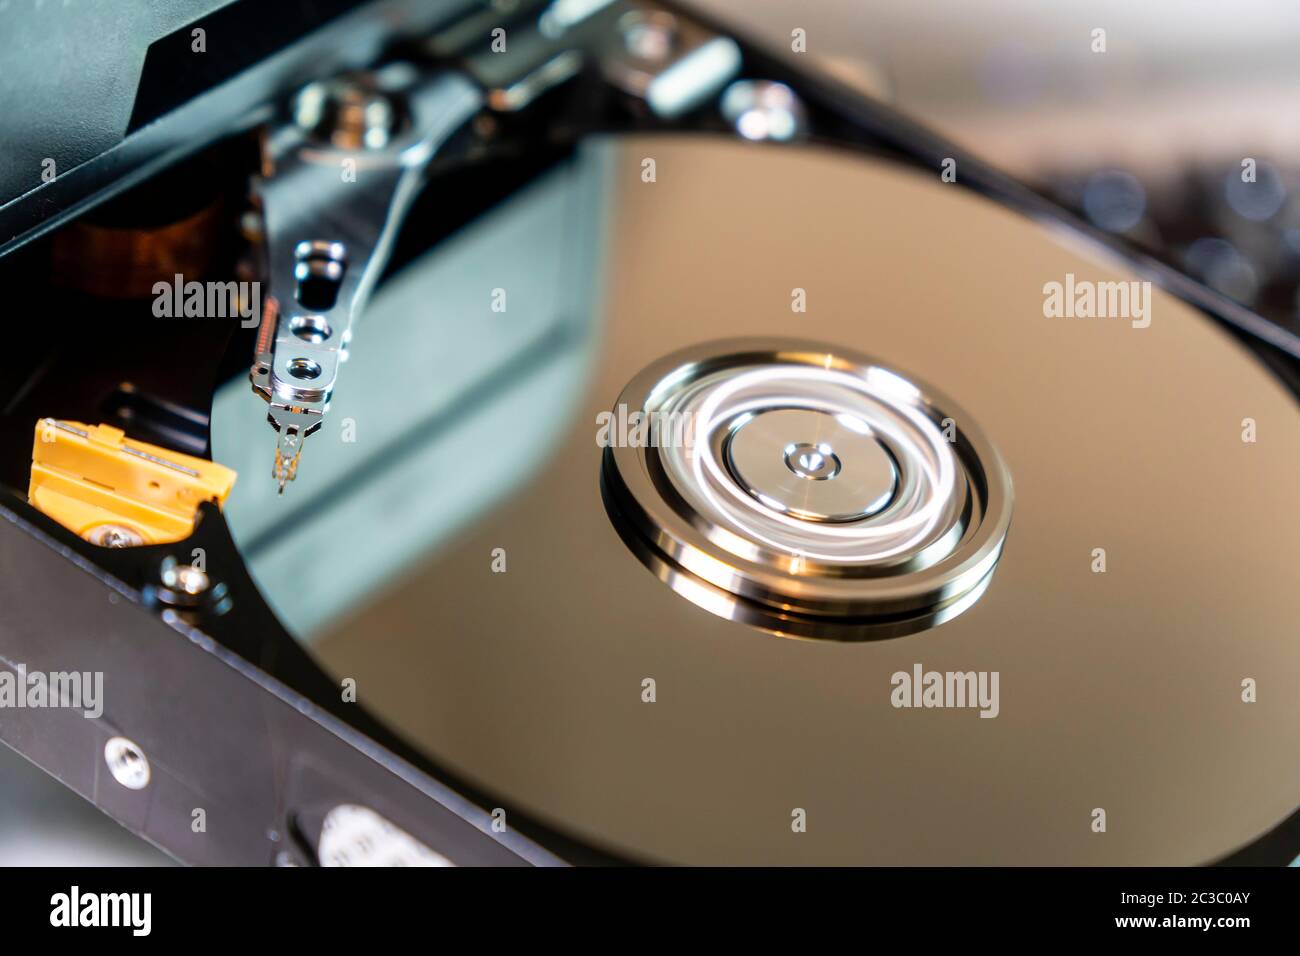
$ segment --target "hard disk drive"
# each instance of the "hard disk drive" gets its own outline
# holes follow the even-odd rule
[[[23,316],[3,363],[0,663],[26,672],[102,672],[103,716],[35,708],[0,713],[0,736],[123,823],[185,861],[283,864],[639,862],[720,865],[1166,865],[1290,861],[1300,850],[1300,652],[1297,648],[1300,438],[1295,335],[1096,229],[862,94],[689,10],[640,2],[357,7],[261,61],[132,130],[140,161],[97,158],[45,219],[10,204],[1,261]],[[167,124],[208,109],[203,135],[160,145]],[[173,70],[165,38],[151,46],[146,69]],[[221,828],[191,830],[199,805]]]

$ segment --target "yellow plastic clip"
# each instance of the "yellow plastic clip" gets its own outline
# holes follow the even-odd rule
[[[210,500],[222,505],[236,480],[236,472],[213,462],[136,441],[126,441],[124,431],[107,425],[94,426],[45,418],[36,425],[28,500],[33,506],[90,542],[111,548],[177,542],[193,533],[200,503]]]

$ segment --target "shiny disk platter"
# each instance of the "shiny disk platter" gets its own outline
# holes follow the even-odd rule
[[[1293,394],[1227,332],[1109,256],[927,172],[820,147],[761,147],[695,135],[590,139],[572,157],[393,276],[373,299],[327,429],[290,499],[262,482],[241,482],[226,508],[232,530],[265,598],[335,680],[354,679],[359,704],[501,806],[621,859],[698,864],[1189,864],[1217,861],[1276,827],[1300,804],[1299,508],[1300,420]],[[216,395],[213,457],[241,471],[263,472],[263,421],[242,382]]]

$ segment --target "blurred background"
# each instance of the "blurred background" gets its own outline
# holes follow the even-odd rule
[[[1300,34],[1300,7],[1286,0],[1245,0],[1228,4],[1205,0],[1066,0],[1049,4],[1040,0],[928,0],[924,3],[809,0],[795,5],[784,0],[697,0],[697,4],[780,40],[796,25],[808,30],[808,49],[845,79],[877,93],[906,113],[1091,220],[1293,331],[1300,331],[1300,58],[1294,53]]]
[[[1139,247],[1146,249],[1293,331],[1300,331],[1300,71],[1300,10],[1293,0],[1097,0],[1049,3],[1037,0],[693,0],[695,6],[744,26],[754,36],[784,47],[795,27],[807,30],[808,54],[847,82],[883,99]],[[51,865],[164,864],[169,861],[5,747],[0,747],[0,864]]]

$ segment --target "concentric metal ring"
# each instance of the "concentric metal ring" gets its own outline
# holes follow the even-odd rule
[[[625,389],[618,404],[649,419],[650,443],[606,448],[603,487],[611,516],[637,555],[680,593],[722,616],[742,618],[779,633],[856,638],[905,634],[961,612],[981,594],[1001,553],[1012,510],[1012,481],[1000,456],[964,411],[933,388],[870,359],[830,345],[772,340],[733,340],[693,348],[667,357],[643,371]],[[799,463],[788,457],[801,448]]]

